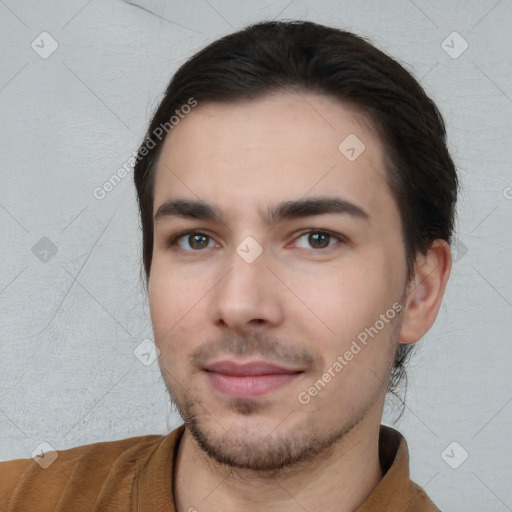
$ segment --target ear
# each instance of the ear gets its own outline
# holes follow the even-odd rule
[[[416,260],[415,273],[408,286],[402,324],[399,337],[400,343],[411,344],[423,337],[433,324],[437,316],[442,300],[451,269],[452,261],[450,246],[445,240],[438,239],[434,241],[426,255],[420,254]]]

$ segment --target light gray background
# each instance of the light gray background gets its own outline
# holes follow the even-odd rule
[[[456,259],[440,315],[412,361],[406,412],[395,426],[405,435],[411,451],[411,474],[443,511],[512,511],[512,427],[511,271],[512,175],[511,171],[512,111],[512,1],[306,1],[140,1],[145,9],[117,0],[61,0],[53,2],[0,0],[0,33],[2,53],[0,68],[0,141],[1,147],[0,238],[0,459],[27,458],[42,441],[58,449],[146,434],[166,433],[181,422],[171,409],[156,361],[147,367],[133,354],[137,346],[152,335],[149,313],[139,276],[140,235],[132,173],[101,201],[92,195],[129,158],[142,139],[147,123],[175,69],[198,49],[218,37],[251,22],[269,18],[309,20],[345,28],[365,36],[405,64],[420,79],[445,116],[451,149],[459,169],[463,187],[458,208]],[[43,58],[30,46],[33,40],[45,52],[52,42],[42,32],[47,31],[59,45],[49,58]],[[45,236],[58,248],[54,256],[35,245]],[[470,457],[454,470],[442,458],[459,461],[464,449]],[[456,31],[469,45],[466,51],[454,59],[465,43],[452,32]],[[460,446],[444,451],[455,440]],[[391,424],[392,416],[386,413],[385,422]]]

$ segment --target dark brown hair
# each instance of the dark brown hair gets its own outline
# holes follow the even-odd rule
[[[255,98],[277,91],[296,90],[322,94],[358,106],[373,122],[381,137],[385,150],[387,181],[400,211],[407,264],[407,277],[413,277],[416,253],[426,253],[434,240],[443,239],[450,242],[454,225],[455,206],[458,186],[456,170],[446,144],[446,131],[442,116],[436,106],[413,76],[395,60],[363,38],[350,32],[305,21],[269,21],[255,24],[216,40],[190,58],[175,73],[149,126],[145,140],[139,149],[134,172],[142,225],[143,245],[142,250],[146,285],[150,275],[153,245],[153,191],[156,166],[165,137],[160,138],[149,152],[147,141],[164,126],[169,127],[169,119],[193,98],[199,104],[207,102],[229,102]],[[400,345],[388,388],[392,393],[404,376],[404,364],[412,345]]]

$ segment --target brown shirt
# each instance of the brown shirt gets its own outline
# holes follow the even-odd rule
[[[175,512],[173,493],[173,477],[174,463],[178,445],[184,430],[183,424],[166,436],[156,435],[134,437],[119,441],[103,442],[81,446],[56,452],[58,456],[45,470],[33,459],[20,459],[0,463],[0,511],[19,512],[79,512],[83,511],[156,512]],[[355,512],[440,512],[420,487],[410,480],[408,448],[405,440],[399,432],[389,427],[380,425],[379,454],[384,477],[363,504],[358,507]]]

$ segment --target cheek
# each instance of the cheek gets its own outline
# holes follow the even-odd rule
[[[151,317],[153,328],[157,342],[161,342],[164,335],[170,336],[175,331],[179,324],[181,319],[186,318],[186,313],[191,307],[191,303],[194,299],[188,282],[178,272],[169,270],[157,260],[153,262],[150,276],[148,293]]]
[[[151,318],[155,343],[161,352],[167,367],[176,366],[197,346],[200,340],[204,340],[204,332],[209,316],[209,309],[208,294],[215,281],[206,277],[204,271],[197,268],[186,270],[172,267],[162,258],[157,258],[153,263],[150,277],[148,293]],[[172,352],[172,357],[168,356]]]
[[[173,274],[172,278],[159,271],[157,264],[152,270],[149,289],[149,301],[151,318],[155,344],[159,350],[160,367],[166,381],[175,391],[184,388],[185,378],[185,367],[183,363],[191,349],[190,345],[197,337],[193,331],[198,322],[193,321],[194,310],[190,307],[196,302],[191,302],[192,299],[188,297],[186,292],[182,292],[184,286],[177,274]]]
[[[288,280],[292,283],[291,287],[306,307],[327,325],[338,336],[345,334],[351,325],[357,325],[362,321],[373,318],[383,303],[389,291],[379,269],[372,265],[366,265],[355,257],[351,260],[347,259],[340,264],[320,265],[316,268],[312,266],[308,269],[290,275]]]
[[[374,253],[368,257],[347,258],[340,264],[326,266],[289,276],[289,280],[294,283],[293,289],[301,300],[294,315],[295,320],[302,324],[302,330],[311,341],[319,338],[323,340],[321,350],[328,365],[335,361],[337,356],[349,350],[353,341],[359,339],[368,341],[368,345],[361,345],[362,351],[354,359],[373,364],[380,364],[375,358],[386,358],[382,342],[389,339],[394,323],[395,311],[385,319],[390,321],[383,324],[380,315],[385,314],[399,298],[399,288],[388,259],[380,253],[377,258]],[[378,333],[374,333],[376,321]],[[310,310],[305,312],[304,305]]]

